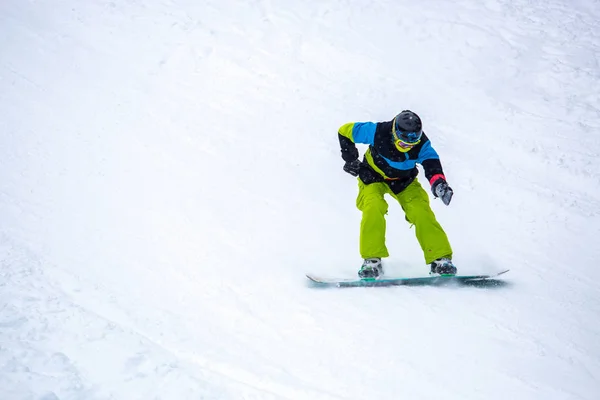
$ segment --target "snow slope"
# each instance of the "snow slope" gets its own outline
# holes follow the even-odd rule
[[[595,399],[600,398],[600,290],[594,278],[600,256],[600,4],[596,1],[327,1],[317,2],[149,0],[145,1],[5,1],[0,8],[0,399],[66,400],[71,399]],[[459,269],[465,273],[491,272],[510,267],[509,285],[496,290],[425,288],[315,290],[305,286],[304,272],[353,277],[361,261],[357,251],[360,214],[355,208],[356,181],[342,171],[336,129],[347,121],[386,121],[406,107],[420,113],[456,194],[449,208],[434,200],[431,204],[450,237]],[[389,274],[415,276],[427,273],[415,238],[398,206],[391,204],[388,220]]]

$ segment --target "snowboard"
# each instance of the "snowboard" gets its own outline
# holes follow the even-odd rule
[[[448,275],[417,277],[384,277],[377,279],[322,279],[308,273],[306,276],[314,287],[336,287],[340,288],[351,287],[375,287],[398,286],[446,286],[450,285],[461,286],[489,287],[498,286],[504,286],[506,282],[495,278],[508,272],[509,270],[490,275]]]

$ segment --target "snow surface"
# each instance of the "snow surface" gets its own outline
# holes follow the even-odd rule
[[[373,1],[95,0],[3,0],[0,9],[0,400],[135,399],[600,399],[600,288],[597,279],[600,244],[600,3],[596,0]],[[461,273],[493,272],[509,267],[508,286],[497,289],[409,287],[317,290],[305,286],[305,272],[332,277],[353,277],[361,262],[357,249],[360,214],[355,208],[356,180],[343,172],[336,129],[347,121],[386,121],[406,107],[420,113],[456,194],[449,208],[434,200],[431,205],[449,235]],[[388,220],[388,274],[418,276],[427,272],[414,235],[397,204],[391,204]]]

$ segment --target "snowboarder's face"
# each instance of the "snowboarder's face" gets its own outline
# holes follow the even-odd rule
[[[421,132],[400,132],[396,131],[395,122],[392,126],[392,134],[395,145],[398,151],[403,152],[408,152],[421,141]]]
[[[395,129],[393,129],[393,135],[394,143],[398,151],[403,152],[407,152],[409,151],[420,142],[420,139],[413,143],[409,143],[399,138],[395,131]]]

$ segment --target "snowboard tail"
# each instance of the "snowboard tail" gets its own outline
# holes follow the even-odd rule
[[[506,270],[492,275],[448,275],[406,278],[399,277],[395,278],[389,278],[385,277],[378,279],[323,279],[310,274],[306,275],[310,282],[315,287],[370,287],[403,286],[442,286],[447,285],[487,287],[492,286],[502,286],[505,282],[494,278],[506,273],[510,270]]]

